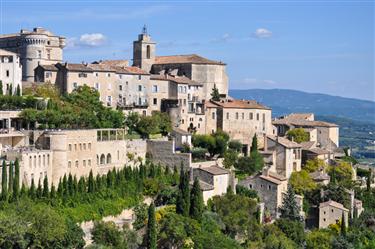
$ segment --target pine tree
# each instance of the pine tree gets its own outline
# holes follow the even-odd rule
[[[20,85],[17,85],[16,91],[16,95],[19,96],[21,96],[21,92]]]
[[[42,195],[44,198],[48,198],[49,196],[49,191],[48,180],[47,176],[44,177],[43,186],[43,191]]]
[[[341,227],[341,234],[344,238],[346,235],[346,224],[344,212],[342,212]]]
[[[257,137],[255,133],[252,140],[252,144],[251,147],[250,152],[258,151],[258,146]]]
[[[202,218],[202,215],[204,207],[203,195],[201,190],[200,187],[199,180],[196,178],[195,178],[191,192],[190,199],[190,217],[194,219],[199,220]]]
[[[13,182],[14,174],[13,167],[14,169],[13,164],[13,163],[14,162],[10,161],[9,166],[8,182],[8,192],[11,193],[13,189]]]
[[[34,179],[32,178],[30,187],[29,192],[29,196],[31,199],[35,199],[36,195],[35,184]]]
[[[1,199],[5,201],[6,200],[7,200],[8,193],[7,186],[8,188],[7,175],[7,166],[5,161],[4,159],[2,166],[2,184]]]
[[[90,170],[88,181],[88,193],[93,193],[94,191],[94,187],[95,189],[94,184],[94,179],[92,170]]]
[[[15,172],[13,184],[13,200],[17,200],[19,196],[20,178],[19,173],[20,168],[19,167],[19,162],[18,157],[15,162]]]
[[[146,245],[147,249],[155,249],[157,248],[156,241],[157,243],[156,224],[155,211],[155,207],[153,203],[151,203],[148,209],[148,219],[146,237]]]
[[[280,218],[284,218],[289,219],[293,221],[302,221],[302,218],[300,214],[300,208],[296,201],[296,198],[295,193],[293,188],[289,183],[287,192],[283,200],[282,205],[279,210],[281,214]]]
[[[38,185],[38,186],[36,190],[36,197],[39,199],[42,197],[43,193],[41,181],[39,178]]]
[[[220,94],[218,88],[217,89],[216,84],[214,84],[214,88],[212,88],[211,99],[211,100],[216,101],[220,101]]]

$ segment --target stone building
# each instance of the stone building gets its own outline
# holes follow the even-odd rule
[[[90,130],[72,130],[40,131],[19,131],[22,135],[17,143],[2,148],[1,156],[13,161],[18,157],[20,161],[20,174],[22,182],[29,185],[34,178],[34,182],[42,181],[45,176],[47,176],[51,184],[57,185],[61,177],[70,173],[78,177],[87,176],[91,170],[95,174],[104,174],[109,170],[115,168],[121,168],[127,165],[132,165],[135,163],[129,158],[128,153],[132,154],[135,158],[145,158],[147,145],[145,140],[138,139],[132,140],[125,139],[125,130],[121,129],[92,129]]]
[[[257,135],[260,143],[263,144],[263,134],[271,135],[273,131],[271,123],[271,109],[252,100],[244,100],[224,99],[220,101],[210,101],[205,105],[206,123],[206,128],[204,133],[212,133],[218,130],[222,130],[228,133],[231,140],[238,140],[244,145],[243,152],[246,154],[250,149],[252,139],[255,134]]]
[[[0,49],[0,80],[2,83],[2,90],[3,94],[9,94],[10,87],[11,89],[13,94],[15,94],[18,86],[18,88],[19,88],[21,92],[20,92],[22,95],[22,66],[21,64],[19,55],[13,52],[8,51],[3,49]]]
[[[342,219],[342,217],[344,214],[345,224],[347,227],[348,225],[349,210],[346,208],[341,204],[331,200],[326,202],[320,203],[319,208],[319,229],[323,228],[327,228],[330,225],[339,223]]]
[[[39,64],[46,65],[52,65],[63,61],[63,49],[65,46],[65,38],[60,36],[55,35],[51,32],[43,28],[38,27],[33,29],[32,31],[22,30],[19,33],[13,34],[0,35],[0,49],[2,49],[13,52],[19,55],[22,68],[22,80],[27,81],[34,81],[34,70]]]
[[[272,124],[276,127],[278,136],[285,136],[289,130],[297,128],[302,128],[309,133],[310,137],[310,141],[316,142],[316,146],[323,148],[332,152],[339,147],[339,127],[335,124],[322,121],[318,121],[314,120],[314,115],[309,113],[301,113],[297,114],[292,114],[281,117],[273,121]]]

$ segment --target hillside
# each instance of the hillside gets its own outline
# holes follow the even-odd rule
[[[251,89],[247,90],[230,90],[229,93],[231,97],[242,99],[254,99],[272,108],[273,110],[273,116],[279,116],[287,113],[296,112],[312,112],[317,115],[334,116],[375,123],[375,102],[329,95],[324,94],[310,93],[292,90],[276,89],[267,90],[263,89]]]

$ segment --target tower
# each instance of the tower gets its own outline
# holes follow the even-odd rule
[[[155,61],[155,51],[156,43],[151,40],[151,38],[147,32],[147,28],[146,25],[142,28],[142,33],[138,35],[138,40],[133,42],[133,65],[139,67],[147,72],[150,72],[151,68]]]

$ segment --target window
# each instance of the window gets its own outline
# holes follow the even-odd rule
[[[6,77],[9,77],[10,75],[10,74],[9,70],[6,70]]]
[[[142,85],[138,85],[138,91],[141,92],[142,90]]]
[[[88,149],[91,150],[91,143],[88,143]]]
[[[82,151],[82,144],[80,142],[79,146],[79,150]]]
[[[249,115],[249,119],[252,120],[253,120],[253,113],[250,113]]]
[[[99,90],[100,86],[100,84],[99,83],[95,83],[95,89],[98,90]]]
[[[141,80],[142,78],[142,76],[140,75],[138,75],[138,80]]]
[[[73,83],[73,88],[76,89],[78,88],[78,83],[76,82]]]
[[[185,107],[187,102],[186,99],[183,100],[184,105]]]
[[[97,77],[100,75],[96,72],[95,75]]]
[[[324,218],[323,220],[325,223],[326,219],[326,218]]]
[[[271,185],[268,185],[268,189],[271,190]]]
[[[237,119],[239,119],[239,114],[240,113],[236,112],[235,117]]]
[[[147,114],[148,113],[144,110],[142,113],[143,116],[146,116]]]
[[[68,161],[68,168],[71,168],[71,161]]]
[[[153,98],[153,105],[157,105],[157,98]]]
[[[122,79],[122,75],[120,73],[119,78],[120,79]]]
[[[112,96],[107,96],[107,105],[110,106],[112,101]]]
[[[37,51],[37,56],[38,58],[42,58],[42,51],[40,50]]]
[[[259,113],[256,114],[257,121],[259,121]]]
[[[215,112],[212,112],[212,119],[215,119]]]
[[[78,169],[79,163],[79,161],[77,159],[75,162],[75,165]]]
[[[51,50],[47,50],[47,59],[50,60],[51,58]]]
[[[77,151],[77,144],[74,144],[74,150]]]
[[[84,143],[83,146],[83,150],[86,150],[86,143]]]
[[[87,73],[84,73],[82,72],[78,74],[78,77],[81,78],[87,78]]]
[[[47,71],[46,70],[45,77],[48,78],[52,77],[52,73],[53,72]]]
[[[110,155],[108,152],[107,157],[106,163],[108,164],[112,163],[111,158],[111,153]]]
[[[91,159],[88,159],[88,166],[91,166]]]
[[[158,91],[158,86],[157,85],[153,85],[152,90],[153,93],[157,93]]]
[[[69,151],[72,151],[72,144],[69,144]]]
[[[226,119],[229,119],[229,112],[227,112],[226,115]]]
[[[146,49],[146,53],[147,59],[150,59],[151,57],[151,50],[150,45],[147,45]]]
[[[252,189],[253,188],[252,184],[249,184],[249,188]]]
[[[111,77],[111,74],[109,73],[107,73],[107,77]]]
[[[119,85],[119,91],[122,91],[122,85]]]
[[[184,87],[183,90],[184,88],[184,93],[187,93],[187,87],[185,85]]]
[[[86,160],[83,160],[83,165],[85,168],[86,164]]]
[[[242,119],[246,118],[245,117],[244,113],[242,113]]]
[[[198,128],[200,128],[200,123],[198,123]]]

